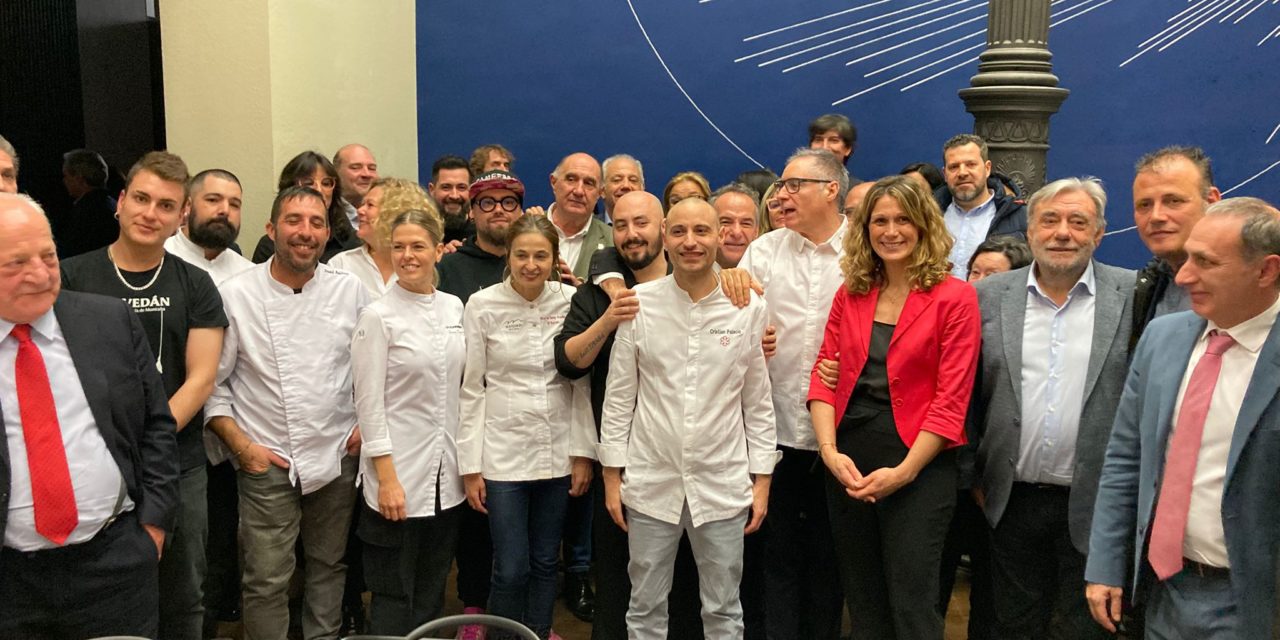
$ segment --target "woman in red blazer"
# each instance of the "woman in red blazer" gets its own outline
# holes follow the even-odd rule
[[[941,553],[956,498],[957,472],[953,448],[965,442],[964,423],[980,349],[980,317],[975,290],[968,284],[950,276],[949,254],[953,243],[934,198],[911,178],[894,176],[877,181],[850,220],[841,265],[845,282],[835,296],[818,359],[839,359],[838,383],[833,391],[822,383],[815,369],[807,396],[822,459],[830,472],[828,502],[842,580],[851,615],[854,639],[942,639],[945,624],[936,607]]]

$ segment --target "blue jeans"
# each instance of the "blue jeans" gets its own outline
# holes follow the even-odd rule
[[[486,481],[486,506],[488,510],[493,543],[493,574],[489,600],[488,613],[521,622],[545,639],[551,628],[556,592],[558,553],[569,496],[570,476],[546,480],[526,481]]]

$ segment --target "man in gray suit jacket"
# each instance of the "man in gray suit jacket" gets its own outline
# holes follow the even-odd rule
[[[991,528],[996,637],[1005,639],[1052,637],[1076,639],[1107,636],[1091,619],[1080,591],[1092,512],[1103,455],[1127,368],[1128,339],[1135,272],[1098,263],[1091,258],[1105,230],[1105,193],[1096,179],[1063,178],[1047,185],[1030,197],[1028,239],[1035,260],[1031,266],[987,278],[976,284],[983,318],[982,366],[975,396],[975,423],[980,435],[977,457],[983,508]]]
[[[1280,212],[1256,198],[1232,198],[1212,205],[1184,243],[1189,257],[1175,277],[1192,300],[1192,311],[1159,317],[1148,326],[1135,351],[1102,468],[1086,570],[1086,595],[1094,618],[1105,628],[1115,628],[1124,595],[1145,608],[1147,638],[1263,638],[1269,635],[1275,606],[1277,546],[1280,534],[1280,338],[1275,321],[1280,308]]]

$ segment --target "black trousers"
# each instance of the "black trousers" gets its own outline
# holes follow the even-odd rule
[[[55,549],[32,552],[22,552],[6,547],[0,552],[0,639],[78,639],[117,635],[156,637],[158,630],[158,557],[155,544],[132,512],[126,512],[87,542]]]
[[[956,507],[944,545],[940,579],[939,611],[945,618],[952,596],[957,569],[962,555],[970,556],[970,575],[968,640],[987,640],[994,637],[995,618],[990,545],[990,529],[982,509],[977,505],[970,489],[962,489],[957,492]]]
[[[488,517],[484,514],[474,510],[468,506],[463,509],[460,517],[458,537],[455,552],[457,567],[457,584],[458,596],[465,607],[476,607],[483,608],[487,606],[492,576],[493,552]]]
[[[368,629],[371,635],[404,636],[422,624],[440,617],[443,611],[446,582],[453,560],[462,512],[471,508],[464,503],[438,512],[436,516],[411,518],[401,522],[388,521],[369,507],[360,496],[362,512],[357,532],[363,546],[363,566],[366,584],[372,593]]]
[[[834,476],[826,473],[831,519],[841,577],[850,610],[854,640],[943,640],[945,623],[936,606],[942,549],[954,508],[957,480],[954,450],[942,452],[919,473],[915,480],[883,499],[871,504],[849,497]],[[837,449],[850,457],[862,474],[901,463],[908,451],[896,430],[890,410],[859,410],[858,416],[844,418],[837,432]]]
[[[999,523],[992,532],[992,560],[997,628],[996,638],[1006,639],[1059,638],[1065,640],[1083,640],[1110,637],[1090,616],[1084,594],[1084,576],[1085,558],[1071,543],[1068,522],[1069,490],[1065,487],[1052,487],[1014,482],[1008,503]]]
[[[240,610],[241,573],[238,540],[238,525],[239,517],[236,472],[230,461],[208,467],[208,486],[206,495],[209,528],[206,549],[207,568],[204,584],[204,597],[206,637],[212,637],[215,623],[220,620],[231,621],[234,613]]]
[[[605,508],[603,483],[601,469],[597,463],[593,481],[593,527],[592,531],[593,559],[592,567],[596,585],[596,597],[591,636],[592,640],[623,640],[627,638],[625,616],[628,609],[631,587],[628,573],[629,551],[627,534],[615,524]],[[672,589],[668,600],[669,626],[668,636],[670,640],[702,640],[703,634],[697,568],[687,536],[682,538],[676,556]]]
[[[764,522],[767,538],[765,557],[765,595],[768,636],[771,640],[799,638],[819,640],[837,640],[840,636],[842,596],[824,484],[825,468],[816,452],[778,446],[783,455],[772,475],[768,513]]]

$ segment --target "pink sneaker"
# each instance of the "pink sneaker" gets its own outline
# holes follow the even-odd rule
[[[485,640],[487,633],[487,627],[478,624],[462,625],[457,630],[456,640]],[[480,607],[465,607],[463,613],[467,615],[478,614],[484,614],[485,610]]]
[[[548,640],[563,640],[553,629],[550,633],[549,638]]]

